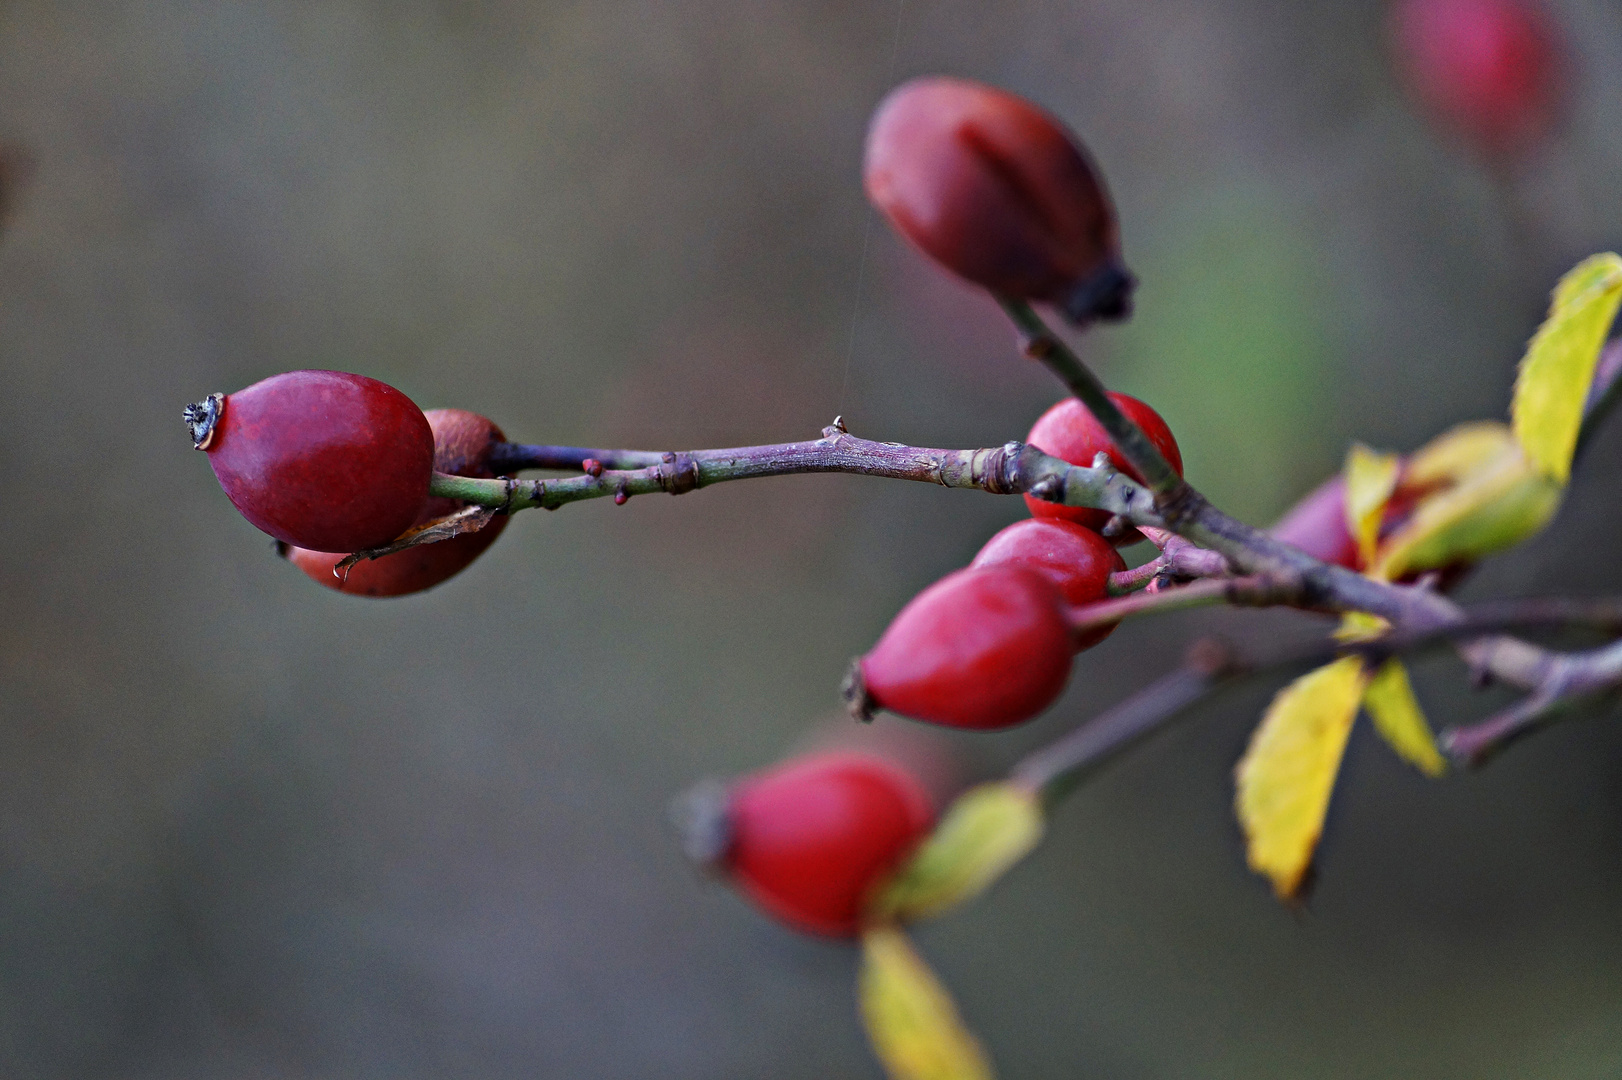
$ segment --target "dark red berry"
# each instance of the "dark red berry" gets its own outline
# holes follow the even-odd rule
[[[1078,399],[1068,398],[1056,404],[1040,417],[1030,431],[1026,441],[1044,452],[1076,465],[1090,466],[1099,452],[1107,452],[1114,466],[1141,483],[1144,478],[1126,463],[1104,429]],[[1180,477],[1183,472],[1183,463],[1177,443],[1169,428],[1157,412],[1141,401],[1128,395],[1112,392],[1108,396],[1126,416],[1138,425]],[[1110,517],[1107,512],[1088,508],[1063,506],[1026,495],[1025,500],[1033,516],[1068,520],[1095,530],[1101,530]],[[1122,542],[1136,538],[1135,531],[1122,538]]]
[[[848,690],[853,710],[866,714],[881,708],[909,717],[959,728],[992,729],[1018,724],[1037,715],[1056,699],[1067,681],[1074,649],[1059,588],[1037,571],[1005,565],[964,569],[947,576],[919,594],[897,615],[874,648],[856,662]]]
[[[1107,598],[1109,574],[1126,570],[1126,563],[1115,547],[1096,532],[1065,520],[1048,518],[1032,518],[1017,522],[1001,530],[986,543],[972,561],[971,567],[1011,565],[1042,573],[1057,585],[1064,600],[1073,606],[1095,603]],[[1073,648],[1078,651],[1098,645],[1116,628],[1112,625],[1088,633],[1073,640]]]
[[[1500,156],[1524,150],[1546,136],[1557,121],[1565,90],[1562,37],[1542,7],[1528,0],[1396,0],[1389,13],[1389,37],[1395,62],[1415,101],[1432,121],[1487,156]]]
[[[863,180],[870,199],[904,236],[933,259],[965,279],[1008,297],[1054,302],[1075,322],[1120,318],[1129,313],[1132,279],[1122,266],[1116,214],[1099,175],[1078,140],[1054,117],[1022,98],[979,83],[944,76],[913,79],[892,92],[874,113],[867,139]]]
[[[726,809],[729,838],[723,864],[739,887],[769,913],[799,929],[824,935],[849,936],[859,933],[867,900],[926,835],[935,819],[927,789],[900,765],[874,757],[850,752],[832,752],[798,758],[740,781],[732,790]]]
[[[1270,533],[1274,538],[1294,546],[1322,561],[1352,569],[1359,569],[1360,559],[1357,542],[1350,533],[1346,519],[1344,478],[1337,474],[1300,500],[1271,528]]]
[[[434,452],[432,432],[421,411],[406,395],[382,382],[359,375],[307,369],[274,376],[221,399],[218,395],[186,409],[196,445],[206,451],[219,482],[237,509],[255,526],[287,544],[319,551],[349,552],[388,543],[416,521],[427,497]]]
[[[497,539],[510,519],[498,514],[480,530],[435,543],[410,548],[373,560],[362,560],[344,571],[333,572],[343,555],[290,546],[286,557],[316,582],[345,593],[375,597],[392,597],[423,591],[455,575],[470,564]],[[436,409],[424,413],[434,437],[434,470],[453,475],[484,478],[495,476],[488,464],[492,449],[506,439],[495,423],[477,414],[457,409]],[[453,500],[429,498],[414,525],[449,515],[466,505]]]

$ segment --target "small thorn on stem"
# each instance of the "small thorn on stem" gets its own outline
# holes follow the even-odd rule
[[[838,432],[842,434],[848,433],[848,429],[842,415],[836,415],[832,423],[831,427]]]

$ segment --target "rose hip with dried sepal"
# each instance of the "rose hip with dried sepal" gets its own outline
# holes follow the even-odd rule
[[[1039,714],[1058,697],[1068,679],[1074,647],[1063,598],[1056,585],[1039,571],[1008,565],[959,569],[921,592],[894,619],[873,649],[853,664],[845,690],[851,712],[864,717],[881,708],[912,718],[960,728],[997,729],[1022,722]]]
[[[900,763],[853,751],[824,751],[792,759],[723,788],[706,786],[689,794],[678,808],[688,854],[724,873],[740,890],[773,916],[802,931],[845,938],[860,933],[868,900],[928,832],[936,814],[926,786]]]
[[[206,452],[218,480],[235,507],[257,528],[288,544],[320,551],[348,552],[381,545],[397,537],[414,522],[427,499],[434,454],[433,434],[420,409],[402,392],[373,378],[335,371],[303,370],[276,375],[230,395],[215,395],[184,410],[196,447]]]
[[[1029,432],[1025,442],[1074,465],[1091,466],[1098,452],[1106,452],[1115,467],[1142,484],[1144,478],[1127,463],[1103,427],[1079,399],[1066,398],[1053,406],[1038,419]],[[1140,400],[1122,393],[1110,392],[1108,396],[1124,414],[1140,428],[1180,477],[1183,473],[1183,463],[1177,443],[1168,426],[1156,411]],[[1026,495],[1024,500],[1033,516],[1068,520],[1097,531],[1102,530],[1111,515],[1106,511],[1083,507],[1064,506]],[[1138,538],[1133,529],[1116,541],[1121,543]]]
[[[498,514],[479,530],[434,543],[416,546],[371,560],[361,560],[344,571],[334,571],[345,555],[289,546],[285,552],[288,559],[314,581],[344,593],[374,597],[394,597],[427,590],[465,569],[498,538],[510,518]],[[424,413],[434,437],[433,470],[452,475],[490,479],[496,475],[488,464],[493,447],[506,441],[503,433],[490,419],[461,409],[435,409]],[[414,525],[446,516],[467,505],[452,499],[429,498]]]
[[[1489,158],[1500,158],[1524,151],[1548,135],[1558,120],[1566,90],[1565,49],[1560,33],[1547,12],[1531,0],[1397,0],[1388,13],[1388,39],[1399,73],[1419,106],[1431,120]]]
[[[1115,210],[1095,167],[1077,139],[1054,117],[1020,97],[973,81],[928,76],[903,84],[882,101],[871,122],[865,147],[864,184],[871,201],[909,241],[953,273],[1006,297],[1053,302],[1075,323],[1124,318],[1129,312],[1133,280],[1122,264]]]
[[[1126,563],[1115,547],[1096,532],[1066,520],[1051,518],[1032,518],[1014,523],[995,534],[981,549],[971,562],[971,567],[1010,565],[1038,572],[1048,577],[1058,587],[1065,602],[1076,607],[1107,599],[1109,574],[1126,570]],[[1103,641],[1116,628],[1112,625],[1085,634],[1072,642],[1077,652],[1092,647]]]

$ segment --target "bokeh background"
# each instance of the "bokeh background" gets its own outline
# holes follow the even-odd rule
[[[834,714],[841,671],[906,600],[1022,512],[1016,500],[852,477],[799,477],[524,515],[469,573],[422,597],[374,603],[315,588],[232,510],[178,422],[182,403],[295,367],[332,366],[389,380],[421,403],[478,409],[524,440],[673,449],[811,437],[838,412],[859,435],[939,446],[993,445],[1023,434],[1057,387],[1017,354],[993,306],[916,258],[865,207],[858,175],[865,120],[888,86],[919,72],[971,75],[1035,97],[1084,134],[1110,177],[1141,289],[1136,319],[1080,342],[1110,383],[1153,400],[1180,436],[1191,479],[1241,516],[1263,523],[1336,466],[1350,438],[1407,450],[1452,421],[1504,414],[1514,365],[1557,274],[1586,253],[1622,246],[1622,9],[1604,0],[1555,0],[1571,51],[1575,100],[1562,135],[1533,158],[1495,173],[1429,128],[1405,103],[1383,50],[1380,4],[1127,0],[240,2],[0,2],[0,145],[32,162],[0,236],[0,539],[0,1073],[10,1078],[877,1077],[852,1007],[853,952],[785,931],[685,865],[663,824],[667,800],[695,780],[765,766]],[[1361,730],[1354,736],[1308,909],[1285,912],[1243,867],[1229,774],[1270,685],[1220,698],[1101,776],[1065,805],[1041,851],[982,901],[920,930],[920,942],[1008,1077],[1614,1077],[1622,1074],[1622,735],[1612,717],[1552,729],[1480,773],[1427,784]],[[1477,573],[1466,596],[1622,590],[1622,430],[1596,444],[1551,532]],[[1025,729],[951,742],[968,776],[988,775],[1169,667],[1195,632],[1269,633],[1276,622],[1205,615],[1130,627],[1080,659],[1064,702]],[[1422,672],[1421,692],[1436,721],[1467,719],[1497,705],[1441,662]]]

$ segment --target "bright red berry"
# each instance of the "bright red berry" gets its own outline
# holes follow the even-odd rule
[[[433,434],[421,411],[406,395],[382,382],[359,375],[307,369],[276,375],[228,396],[217,395],[185,410],[197,446],[208,453],[211,466],[231,502],[257,528],[290,545],[321,551],[349,552],[388,543],[416,521],[427,497],[434,455]]]
[[[1126,563],[1115,547],[1096,532],[1065,520],[1048,518],[1032,518],[1017,522],[1001,530],[986,543],[972,561],[971,567],[1013,565],[1041,573],[1057,585],[1064,600],[1075,607],[1107,599],[1109,574],[1126,570]],[[1114,629],[1113,625],[1089,633],[1073,641],[1073,648],[1078,652],[1102,642]]]
[[[868,899],[927,834],[934,821],[933,804],[924,785],[901,765],[865,754],[844,751],[811,754],[738,781],[725,799],[721,866],[747,895],[771,914],[800,930],[834,936],[851,936],[859,932]]]
[[[375,597],[392,597],[423,591],[455,575],[470,564],[497,539],[510,519],[499,514],[478,531],[439,542],[410,548],[373,560],[362,560],[343,572],[333,572],[343,555],[291,546],[285,556],[316,582],[345,593]],[[495,476],[489,465],[490,451],[506,437],[493,422],[477,414],[457,409],[436,409],[424,413],[434,437],[434,470],[453,475],[486,478]],[[420,524],[452,513],[466,505],[453,500],[429,498],[413,524]]]
[[[1007,565],[958,570],[921,592],[895,618],[873,649],[854,664],[846,692],[853,711],[863,716],[882,708],[909,717],[959,728],[996,729],[1019,723],[1036,716],[1057,698],[1067,681],[1074,649],[1063,599],[1057,587],[1038,571]]]
[[[1054,302],[1076,323],[1128,315],[1133,280],[1121,264],[1118,228],[1112,203],[1084,148],[1058,120],[1024,99],[979,83],[944,76],[913,79],[892,92],[873,115],[866,144],[864,176],[868,197],[904,236],[933,259],[960,276],[1004,296]]]
[[[1420,108],[1436,123],[1489,157],[1522,151],[1549,133],[1557,119],[1564,95],[1563,46],[1559,32],[1541,7],[1527,0],[1398,0],[1389,12],[1389,38],[1397,67]]]
[[[1301,499],[1271,528],[1270,533],[1274,538],[1294,546],[1322,561],[1352,569],[1359,569],[1360,558],[1357,542],[1351,535],[1346,520],[1344,479],[1338,473]]]
[[[1141,483],[1144,478],[1126,463],[1102,426],[1078,399],[1068,398],[1054,405],[1035,422],[1027,437],[1027,443],[1051,455],[1076,465],[1091,466],[1098,452],[1107,452],[1114,466]],[[1177,443],[1169,428],[1157,412],[1140,400],[1125,394],[1110,392],[1109,397],[1126,416],[1138,425],[1180,477],[1183,472],[1183,463]],[[1110,517],[1107,512],[1089,508],[1063,506],[1026,495],[1024,500],[1033,516],[1068,520],[1095,530],[1101,530]]]

